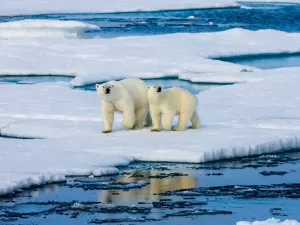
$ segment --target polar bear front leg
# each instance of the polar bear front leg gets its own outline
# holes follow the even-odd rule
[[[170,131],[172,129],[172,125],[174,117],[175,114],[171,112],[169,112],[163,115],[164,117],[162,123],[162,127],[163,125],[164,130]]]
[[[142,129],[144,125],[144,122],[146,118],[147,112],[148,111],[147,108],[141,108],[137,110],[135,114],[135,120],[134,129]]]
[[[160,130],[161,114],[160,112],[156,107],[150,106],[150,112],[152,120],[153,126],[151,130],[153,132],[159,132]]]
[[[132,129],[134,127],[135,121],[135,113],[133,109],[127,108],[129,109],[124,110],[123,113],[123,126],[129,129]]]
[[[114,112],[108,103],[103,102],[102,107],[102,113],[104,124],[104,129],[103,133],[108,133],[112,132],[112,128],[114,120]]]

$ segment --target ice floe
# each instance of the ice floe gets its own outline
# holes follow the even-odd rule
[[[17,40],[0,40],[0,75],[26,75],[30,74],[43,75],[56,75],[77,76],[71,83],[74,87],[114,79],[119,79],[127,77],[155,78],[160,77],[177,76],[184,79],[192,79],[201,82],[201,78],[208,81],[208,76],[213,80],[215,75],[222,83],[221,72],[224,73],[224,80],[235,82],[253,80],[251,72],[260,70],[251,67],[209,59],[224,56],[270,53],[287,53],[300,52],[300,33],[289,33],[271,30],[250,31],[242,29],[234,29],[226,31],[213,33],[185,34],[174,34],[140,37],[122,37],[110,39],[84,39],[68,40],[64,39],[42,40],[31,39]]]
[[[0,39],[4,39],[37,38],[79,38],[83,37],[86,31],[98,30],[100,29],[98,26],[77,21],[72,21],[50,20],[39,20],[28,19],[24,20],[0,23]]]
[[[100,100],[95,92],[87,92],[71,89],[68,84],[64,82],[37,84],[31,86],[12,84],[1,84],[0,102],[1,102],[0,116],[1,134],[8,136],[38,137],[43,139],[24,140],[1,138],[0,145],[0,188],[2,194],[10,192],[18,188],[57,180],[63,180],[65,175],[100,175],[118,172],[113,166],[125,165],[134,160],[186,162],[202,162],[284,151],[300,147],[300,138],[299,133],[300,121],[299,74],[290,74],[287,80],[287,75],[278,73],[263,80],[214,88],[203,92],[198,95],[199,103],[199,112],[202,122],[201,129],[182,132],[168,132],[152,133],[148,128],[132,131],[123,128],[121,122],[121,115],[117,114],[113,133],[107,135],[100,133],[103,129]]]

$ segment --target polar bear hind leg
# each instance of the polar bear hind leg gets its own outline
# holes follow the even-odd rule
[[[165,130],[170,131],[172,129],[172,125],[175,114],[171,112],[164,114],[163,117],[162,125],[164,129]]]
[[[148,110],[147,108],[138,108],[140,109],[136,110],[135,115],[135,120],[134,129],[142,129],[144,126],[144,122],[146,118]]]
[[[180,112],[179,114],[179,118],[177,127],[176,127],[171,130],[178,131],[184,131],[186,128],[188,121],[191,119],[193,112]]]
[[[196,111],[195,111],[192,116],[190,120],[190,122],[193,124],[188,128],[195,129],[199,129],[200,125],[200,119]]]

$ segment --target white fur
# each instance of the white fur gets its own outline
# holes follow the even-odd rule
[[[151,117],[146,115],[149,111],[149,107],[147,95],[147,86],[145,82],[139,79],[135,78],[130,78],[119,81],[110,81],[101,85],[96,84],[97,93],[101,98],[102,110],[102,114],[104,122],[104,134],[112,131],[113,124],[114,118],[114,112],[123,112],[123,123],[124,127],[131,129],[140,129],[144,127],[144,123],[145,119],[148,126],[151,125]],[[110,91],[109,93],[105,93],[107,87]]]
[[[173,128],[173,130],[181,131],[185,130],[188,122],[190,121],[192,124],[191,128],[198,129],[200,125],[200,121],[199,117],[196,112],[198,101],[196,97],[187,91],[183,89],[174,87],[163,91],[163,86],[150,86],[148,92],[148,98],[150,107],[150,111],[153,124],[152,131],[159,131],[160,127],[161,115],[163,115],[162,127],[166,130],[171,130],[173,121],[175,115],[179,115],[179,119],[177,127]],[[161,92],[158,90],[161,89]]]

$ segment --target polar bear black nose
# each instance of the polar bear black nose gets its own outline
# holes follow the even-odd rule
[[[106,88],[105,90],[105,94],[109,94],[110,92],[110,88]]]
[[[157,92],[161,92],[161,87],[158,87]]]

